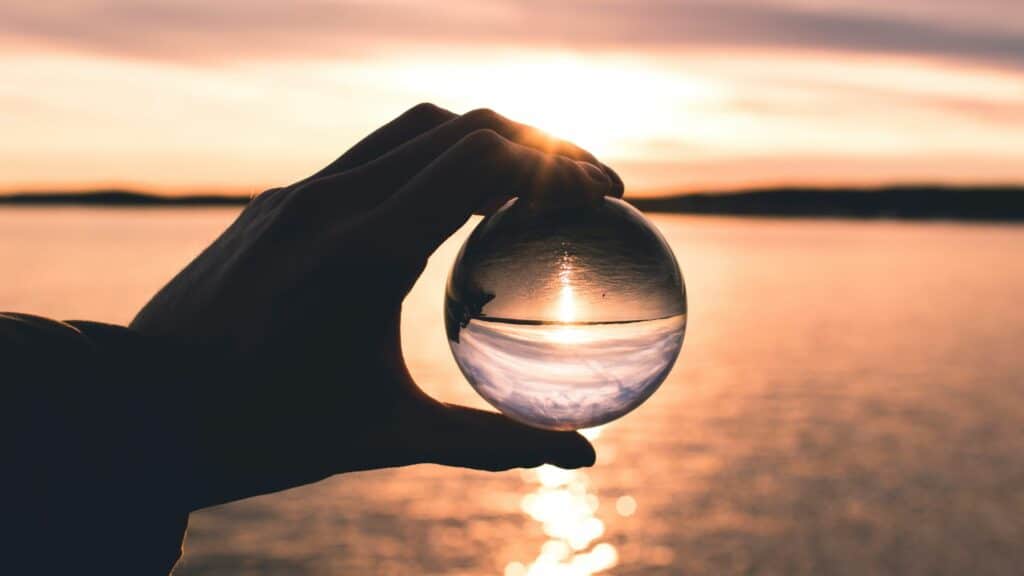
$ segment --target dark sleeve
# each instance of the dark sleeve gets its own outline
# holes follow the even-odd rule
[[[8,537],[4,537],[3,572],[14,574],[110,573],[115,574],[168,574],[180,556],[190,507],[185,495],[194,479],[190,460],[195,440],[177,359],[167,349],[126,328],[92,323],[64,323],[26,315],[0,314],[0,386],[5,444],[2,480]]]

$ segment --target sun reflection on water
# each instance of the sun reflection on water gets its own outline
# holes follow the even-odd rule
[[[556,313],[557,321],[568,324],[578,320],[578,309],[577,298],[573,286],[573,262],[568,253],[564,253],[560,264],[559,279],[560,286]],[[551,341],[561,344],[578,344],[588,339],[585,332],[570,325],[564,325],[546,335]]]
[[[540,524],[548,540],[543,544],[537,557],[528,564],[517,561],[506,564],[504,576],[590,576],[617,566],[619,559],[618,551],[611,543],[598,541],[605,533],[605,523],[595,515],[601,503],[592,488],[587,474],[579,470],[566,470],[549,465],[544,465],[536,469],[523,471],[523,478],[533,489],[521,499],[521,510]],[[600,436],[601,426],[579,431],[593,442]]]

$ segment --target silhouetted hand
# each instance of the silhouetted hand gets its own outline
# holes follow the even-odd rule
[[[557,204],[566,210],[608,194],[622,196],[622,183],[614,173],[583,150],[483,109],[458,116],[431,105],[419,105],[376,131],[320,172],[291,186],[267,191],[254,199],[231,226],[147,304],[131,325],[144,334],[167,337],[213,352],[208,374],[191,394],[197,449],[194,508],[308,483],[336,473],[426,462],[491,470],[551,463],[564,467],[590,466],[595,458],[592,446],[578,433],[534,430],[496,413],[443,404],[425,395],[410,378],[401,354],[399,333],[401,302],[425,266],[428,256],[475,212],[490,209],[514,195],[539,208]]]

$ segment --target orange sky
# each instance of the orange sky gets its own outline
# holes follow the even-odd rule
[[[431,101],[459,112],[483,105],[579,142],[620,170],[631,192],[779,184],[870,184],[907,181],[1024,182],[1024,4],[1017,0],[961,2],[942,0],[804,2],[568,0],[560,3],[451,0],[443,10],[428,2],[207,2],[162,0],[46,3],[6,0],[0,14],[0,190],[91,187],[112,184],[175,192],[201,189],[252,192],[295,180],[325,164],[364,134],[419,101]]]

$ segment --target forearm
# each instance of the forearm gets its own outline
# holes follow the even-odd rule
[[[102,566],[106,571],[148,573],[169,571],[179,556],[189,509],[187,487],[194,482],[194,466],[188,456],[191,444],[189,420],[181,398],[159,365],[166,361],[145,339],[123,328],[87,323],[67,324],[29,316],[0,314],[0,355],[2,371],[5,436],[11,445],[4,482],[18,532],[8,554],[27,562],[34,573],[58,572],[61,567]]]

